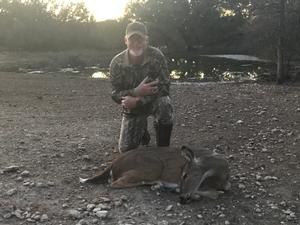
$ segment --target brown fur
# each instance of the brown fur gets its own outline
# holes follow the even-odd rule
[[[231,186],[228,181],[229,175],[229,168],[226,160],[219,156],[215,156],[212,152],[205,150],[201,150],[193,151],[184,146],[182,148],[172,147],[148,147],[129,151],[120,155],[100,174],[87,179],[80,178],[80,183],[104,183],[110,181],[110,188],[125,188],[143,185],[152,185],[157,184],[169,188],[181,188],[185,192],[181,191],[180,196],[184,203],[188,201],[195,193],[201,196],[216,199],[218,196],[216,189],[227,189]],[[189,184],[187,179],[182,179],[183,171],[193,176],[203,178],[192,183],[194,184]]]

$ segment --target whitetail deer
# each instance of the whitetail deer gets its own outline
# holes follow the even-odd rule
[[[198,199],[200,196],[214,199],[218,198],[219,194],[218,190],[227,190],[230,188],[229,177],[229,167],[227,161],[219,155],[207,150],[197,150],[193,151],[187,147],[183,146],[182,148],[166,147],[148,147],[129,151],[120,155],[99,175],[86,179],[80,178],[80,183],[105,183],[111,179],[110,188],[125,188],[143,185],[154,185],[158,184],[163,188],[168,188],[175,189],[180,187],[180,197],[181,203],[186,203],[191,199]]]

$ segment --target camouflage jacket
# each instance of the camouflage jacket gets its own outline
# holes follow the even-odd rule
[[[124,108],[122,113],[134,114],[142,112],[146,110],[148,103],[152,102],[157,98],[161,96],[165,96],[169,95],[170,79],[170,75],[166,59],[160,50],[151,46],[148,46],[143,60],[142,62],[136,65],[130,65],[128,57],[128,50],[125,50],[113,58],[110,64],[110,79],[112,87],[112,98],[116,103],[121,104],[122,96],[131,96],[138,97],[142,101],[142,105],[138,107],[134,108],[130,110]],[[134,90],[141,82],[145,77],[148,77],[158,81],[158,93],[151,95],[143,97],[135,96],[135,92]]]

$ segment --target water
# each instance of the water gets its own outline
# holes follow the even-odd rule
[[[171,76],[174,81],[183,82],[189,81],[192,82],[220,82],[224,81],[229,82],[237,81],[254,80],[263,75],[267,75],[276,72],[276,64],[270,61],[257,58],[258,57],[243,55],[200,55],[187,58],[171,58],[169,64],[171,71]]]
[[[276,72],[276,64],[268,60],[260,59],[254,56],[242,55],[197,55],[199,56],[185,57],[186,58],[180,57],[168,58],[168,63],[171,73],[171,77],[174,82],[237,82],[249,80],[257,80],[261,76],[267,76]],[[91,76],[94,78],[106,78],[109,76],[108,71],[98,71]]]
[[[98,71],[92,74],[92,78],[108,78],[109,76],[109,72],[107,71]]]

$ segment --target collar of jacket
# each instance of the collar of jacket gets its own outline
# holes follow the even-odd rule
[[[129,61],[129,50],[127,49],[126,48],[125,53],[123,57],[123,63],[122,63],[124,67],[130,67],[131,65]],[[145,51],[145,52],[141,65],[142,66],[148,62],[149,62],[148,46]]]

